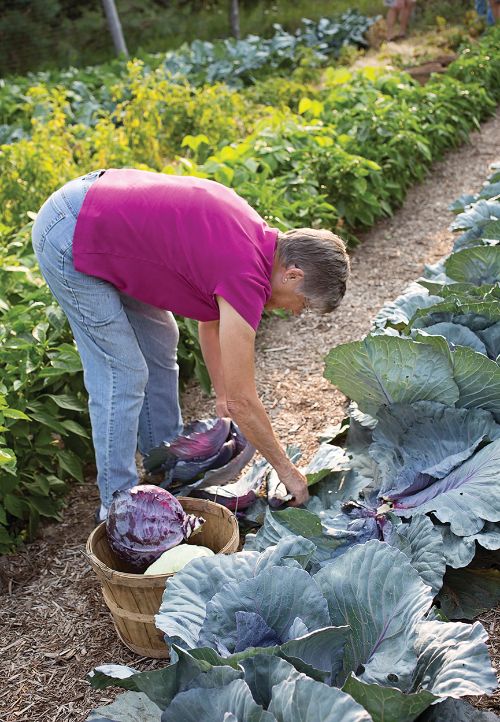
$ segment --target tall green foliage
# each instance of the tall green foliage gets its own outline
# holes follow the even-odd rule
[[[67,488],[64,478],[68,476],[83,482],[83,462],[90,458],[89,425],[82,379],[80,360],[62,311],[55,305],[48,289],[41,281],[34,267],[34,259],[30,247],[30,223],[18,231],[1,228],[3,244],[0,248],[0,337],[2,380],[0,389],[0,551],[8,551],[19,533],[22,540],[32,538],[36,530],[40,517],[58,518],[63,504],[62,497]]]

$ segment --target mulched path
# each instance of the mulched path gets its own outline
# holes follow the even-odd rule
[[[323,376],[323,358],[332,346],[361,338],[369,331],[371,319],[383,304],[392,300],[421,274],[425,263],[433,263],[450,250],[453,237],[447,229],[451,216],[446,207],[461,193],[477,191],[485,179],[490,163],[500,160],[500,113],[471,137],[471,143],[435,164],[427,180],[411,190],[402,209],[362,237],[362,243],[352,255],[352,277],[345,299],[335,315],[322,317],[308,314],[298,319],[266,318],[259,331],[257,346],[258,390],[282,442],[299,444],[303,451],[303,461],[307,461],[317,448],[319,431],[344,417],[345,399]],[[95,666],[106,663],[127,664],[141,670],[163,667],[165,663],[137,657],[119,642],[100,591],[100,585],[81,552],[93,527],[93,514],[99,500],[91,471],[85,485],[75,485],[61,523],[45,525],[38,540],[14,554],[0,559],[0,624],[2,631],[0,646],[0,722],[83,722],[92,708],[114,700],[115,690],[93,691],[84,677]],[[193,383],[183,394],[182,402],[185,420],[214,414],[213,400],[205,397]],[[491,610],[480,617],[490,635],[492,656],[500,666],[500,610]],[[500,713],[500,693],[470,702]]]

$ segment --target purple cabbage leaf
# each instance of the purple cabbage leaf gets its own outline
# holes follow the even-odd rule
[[[230,460],[225,464],[220,466],[218,465],[206,472],[200,485],[199,488],[203,488],[216,485],[223,486],[233,483],[237,478],[242,469],[250,462],[255,453],[255,448],[245,438],[235,423],[231,421],[231,435],[234,440],[234,453]]]
[[[216,470],[207,474],[199,485],[197,485],[193,495],[213,500],[224,505],[234,511],[244,512],[258,500],[265,500],[271,507],[278,508],[284,506],[292,497],[288,492],[271,465],[264,459],[258,459],[243,477],[233,484],[217,485],[208,485],[213,479],[219,477]],[[293,446],[288,446],[285,451],[292,463],[296,463],[301,455],[300,448]]]
[[[351,422],[346,449],[352,455],[351,468],[330,493],[330,502],[321,508],[319,499],[311,509],[317,511],[328,534],[340,541],[344,537],[344,544],[338,548],[333,556],[337,556],[353,543],[359,543],[369,538],[388,540],[385,519],[397,516],[407,518],[432,512],[434,523],[442,538],[444,555],[448,563],[455,568],[466,565],[471,561],[477,542],[488,549],[499,549],[498,525],[500,521],[500,485],[493,480],[497,479],[500,438],[500,426],[489,412],[482,409],[452,408],[436,402],[420,401],[410,405],[397,404],[379,409],[376,425],[369,431]],[[353,491],[350,503],[346,503],[346,494],[349,490]]]
[[[222,445],[227,439],[230,432],[230,426],[231,422],[229,418],[218,418],[203,420],[193,422],[185,427],[183,433],[169,443],[169,451],[179,459],[189,460],[196,459],[205,459],[213,456],[214,450],[220,449]]]
[[[207,420],[194,422],[186,426],[183,433],[171,442],[165,442],[161,445],[152,449],[145,457],[143,462],[146,472],[154,474],[163,472],[165,474],[162,486],[167,487],[178,495],[189,495],[190,491],[199,487],[212,485],[216,483],[225,484],[235,480],[242,469],[251,459],[255,451],[254,447],[246,441],[236,424],[227,418],[215,418]]]
[[[415,513],[425,513],[432,512],[441,522],[450,524],[450,528],[453,533],[463,537],[478,533],[484,526],[485,522],[500,522],[500,439],[489,444],[478,451],[469,459],[454,469],[446,476],[413,493],[402,492],[390,499],[394,512],[402,516],[410,516]]]
[[[392,499],[401,493],[411,493],[425,488],[436,480],[444,477],[474,454],[477,449],[486,442],[500,438],[500,427],[489,412],[478,409],[457,409],[434,402],[420,401],[410,405],[397,404],[381,409],[377,415],[378,422],[372,433],[373,441],[369,448],[369,454],[377,469],[377,480],[381,497]]]
[[[212,459],[217,455],[230,433],[231,423],[229,418],[216,418],[194,421],[186,426],[181,434],[170,442],[164,442],[159,446],[152,449],[145,455],[143,463],[147,473],[158,473],[162,471],[168,471],[175,467],[179,460],[200,462],[208,459]]]
[[[225,506],[235,513],[246,510],[250,506],[254,504],[257,499],[266,497],[266,485],[262,474],[258,473],[251,473],[255,466],[247,474],[234,483],[221,486],[206,486],[200,487],[191,493],[193,496],[208,499]]]

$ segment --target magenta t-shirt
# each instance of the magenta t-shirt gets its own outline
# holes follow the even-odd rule
[[[109,169],[88,190],[78,217],[73,242],[74,266],[78,271],[104,279],[129,296],[180,315],[202,321],[219,319],[219,310],[215,296],[222,296],[255,330],[259,324],[263,309],[271,294],[271,275],[278,231],[269,227],[251,206],[232,190],[216,182],[194,177],[170,175],[133,169]]]

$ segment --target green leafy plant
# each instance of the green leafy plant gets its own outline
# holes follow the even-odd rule
[[[33,257],[28,251],[30,225],[18,233],[8,234],[5,245],[0,248],[0,286],[2,293],[0,300],[0,364],[2,371],[1,402],[3,418],[0,437],[2,463],[0,467],[0,505],[1,511],[0,550],[10,550],[17,540],[33,538],[41,517],[60,519],[67,476],[83,482],[83,464],[91,459],[89,426],[79,358],[61,310],[55,306],[48,290],[33,272]]]

